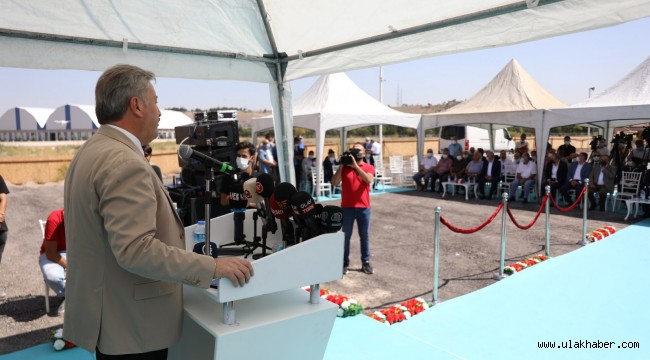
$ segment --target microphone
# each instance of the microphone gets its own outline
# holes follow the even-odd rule
[[[229,203],[230,211],[233,212],[234,228],[234,242],[237,244],[242,244],[245,240],[245,235],[243,231],[243,222],[245,218],[245,213],[248,202],[243,187],[243,185],[235,183],[231,187],[229,195]]]
[[[230,164],[222,162],[197,151],[195,151],[187,145],[179,145],[178,154],[182,159],[187,161],[191,159],[195,160],[222,173],[228,174],[232,174],[236,171]]]
[[[257,193],[256,188],[257,179],[255,178],[250,178],[244,182],[243,185],[244,193],[249,203],[255,203],[256,205],[260,203],[262,199]]]
[[[314,200],[308,192],[300,191],[294,194],[291,198],[291,205],[294,215],[303,222],[305,226],[302,232],[302,239],[307,240],[316,236],[321,235],[322,231],[316,222],[315,218],[318,214],[317,208]]]
[[[323,207],[320,218],[320,222],[322,230],[326,233],[334,233],[339,231],[342,227],[342,223],[343,215],[341,207],[330,205],[328,205]]]
[[[297,192],[297,190],[294,185],[288,182],[281,182],[276,188],[274,192],[274,199],[277,205],[278,209],[282,209],[283,217],[279,217],[274,214],[274,216],[281,219],[283,229],[287,230],[287,232],[283,232],[283,240],[289,245],[294,245],[300,242],[300,232],[296,231],[294,233],[294,228],[289,219],[293,214],[290,201],[292,196]],[[300,220],[296,217],[294,217],[294,222],[298,225]],[[288,236],[289,234],[291,237],[289,240]]]
[[[259,204],[257,205],[258,211],[263,217],[265,220],[264,222],[267,227],[267,231],[271,232],[273,235],[277,230],[277,224],[274,217],[271,215],[272,211],[270,203],[270,198],[273,194],[275,189],[273,177],[270,175],[265,173],[261,173],[257,178],[256,183],[256,194],[264,199],[264,207]]]
[[[217,246],[214,242],[210,242],[210,246],[209,253],[207,253],[204,241],[200,243],[196,243],[193,248],[193,252],[195,253],[212,256],[213,258],[217,258],[217,254],[218,250]]]
[[[270,197],[269,201],[271,209],[271,213],[275,219],[276,218],[280,220],[282,235],[283,242],[285,247],[290,246],[295,244],[295,240],[294,227],[289,219],[292,215],[292,211],[290,207],[281,208],[277,202],[274,194]]]

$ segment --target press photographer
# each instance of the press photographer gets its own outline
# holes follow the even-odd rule
[[[343,215],[343,229],[345,236],[345,241],[343,271],[344,275],[348,272],[350,241],[353,230],[354,221],[357,220],[361,245],[361,253],[362,271],[367,274],[373,274],[373,269],[369,262],[370,256],[369,243],[370,207],[370,189],[373,181],[375,170],[373,166],[365,162],[363,157],[364,147],[362,143],[355,143],[351,149],[343,153],[339,161],[341,165],[333,176],[332,181],[332,186],[342,185],[341,204]]]

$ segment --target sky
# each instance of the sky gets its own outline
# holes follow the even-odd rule
[[[436,104],[455,99],[462,100],[469,98],[490,81],[513,57],[551,94],[568,104],[579,102],[588,97],[590,87],[595,87],[594,95],[606,90],[650,56],[650,43],[646,40],[650,31],[650,17],[615,26],[508,46],[440,56],[384,66],[383,102],[388,105],[411,104]],[[69,70],[38,70],[0,67],[0,115],[15,106],[55,108],[67,104],[94,104],[94,87],[100,72]],[[160,108],[183,107],[190,109],[228,106],[256,110],[271,109],[268,84],[238,81],[198,80],[159,77],[155,84]],[[347,72],[348,77],[369,94],[379,100],[379,67]],[[300,96],[317,80],[316,76],[291,82],[294,99]]]

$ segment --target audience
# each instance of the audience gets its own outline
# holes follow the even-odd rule
[[[427,154],[422,160],[421,164],[419,167],[419,172],[413,176],[413,180],[415,181],[418,191],[426,191],[430,180],[434,176],[436,164],[438,163],[437,160],[433,155],[433,150],[428,148]],[[423,179],[424,180],[424,184],[420,181]],[[432,187],[436,185],[433,182]]]
[[[605,211],[605,202],[607,194],[613,192],[616,173],[615,167],[608,165],[609,157],[606,155],[602,155],[599,164],[594,166],[589,177],[588,197],[590,202],[589,210],[595,210],[596,204],[594,193],[599,193],[599,211]]]
[[[523,185],[524,189],[523,199],[522,203],[527,204],[530,190],[535,185],[535,181],[537,172],[537,165],[530,160],[530,155],[527,153],[523,153],[522,157],[523,161],[518,165],[515,180],[510,184],[509,201],[513,202],[516,201],[516,193],[518,186]]]
[[[547,154],[548,162],[545,169],[545,179],[544,186],[550,186],[550,192],[551,196],[556,197],[556,192],[559,188],[563,186],[566,181],[567,177],[567,172],[568,166],[566,162],[560,160],[560,157],[553,152]]]
[[[435,184],[436,180],[443,182],[448,181],[450,174],[450,170],[453,162],[449,155],[449,150],[446,148],[444,148],[442,153],[441,158],[438,163],[434,168],[434,172],[431,178],[431,192],[435,191]],[[442,193],[442,189],[438,191]]]
[[[566,182],[559,189],[560,193],[565,201],[565,202],[570,203],[570,198],[568,192],[571,190],[577,189],[579,192],[584,180],[588,178],[591,171],[591,165],[586,162],[588,155],[583,152],[578,155],[578,162],[573,162],[567,174]]]
[[[487,197],[488,200],[491,200],[493,195],[497,192],[498,184],[500,180],[501,172],[501,162],[497,159],[492,151],[488,150],[486,153],[487,157],[483,164],[480,176],[478,178],[478,197],[482,200],[485,196],[485,184],[487,183],[491,184],[489,193]]]

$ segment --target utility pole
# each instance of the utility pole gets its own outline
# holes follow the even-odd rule
[[[379,100],[383,105],[383,84],[384,80],[383,75],[383,66],[379,66]],[[383,156],[383,125],[380,124],[378,127],[379,140],[382,158]]]
[[[588,98],[591,98],[593,90],[594,92],[595,90],[595,86],[593,86],[588,89]],[[591,127],[589,125],[588,130],[588,137],[591,137],[590,131]]]

